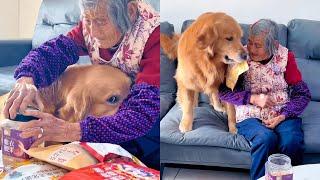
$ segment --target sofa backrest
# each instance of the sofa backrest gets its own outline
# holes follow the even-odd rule
[[[170,60],[164,53],[161,47],[160,49],[160,71],[161,75],[160,82],[160,92],[163,93],[170,93],[175,94],[176,90],[176,82],[173,76],[175,75],[176,68],[177,64],[177,61],[175,60]],[[161,22],[160,27],[161,33],[171,36],[174,32],[174,28],[173,25],[167,22]]]
[[[299,69],[301,71],[303,79],[308,85],[311,92],[312,100],[316,101],[320,101],[320,80],[318,79],[320,76],[320,21],[316,21],[299,19],[292,19],[288,24],[288,49],[294,52]]]
[[[78,4],[78,0],[43,0],[40,8],[33,38],[32,43],[33,48],[40,46],[44,42],[57,36],[60,34],[65,34],[69,31],[75,26],[77,25],[80,19],[80,10]]]
[[[295,56],[299,58],[318,60],[320,60],[320,21],[307,20],[299,19],[292,19],[288,24],[288,48],[293,51],[295,52]]]

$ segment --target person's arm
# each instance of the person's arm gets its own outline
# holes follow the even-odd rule
[[[78,25],[73,28],[66,36],[60,35],[57,37],[44,43],[44,44],[37,48],[31,51],[22,61],[16,69],[14,77],[17,79],[24,78],[28,77],[33,79],[33,82],[36,87],[44,87],[49,85],[70,65],[75,64],[78,60],[80,56],[88,54],[83,35],[82,30],[82,22],[80,21]]]
[[[241,75],[233,91],[224,84],[220,85],[219,90],[219,96],[220,100],[228,102],[235,105],[245,105],[250,103],[251,92],[248,90],[244,90],[242,86],[243,86],[244,77]]]
[[[159,89],[160,79],[160,53],[159,26],[151,35],[148,40],[144,50],[144,54],[140,64],[141,70],[137,75],[135,84],[132,87],[129,95],[120,107],[116,115],[97,118],[98,117],[89,116],[80,122],[81,132],[81,141],[86,142],[101,142],[116,143],[116,144],[138,138],[144,135],[149,131],[160,116],[160,93]]]
[[[20,63],[15,71],[14,78],[17,79],[24,77],[32,77],[34,85],[38,88],[47,86],[51,84],[69,65],[76,63],[79,58],[78,53],[77,47],[72,39],[63,35],[59,35],[59,36],[53,39],[46,42],[39,47],[29,52],[29,53]]]
[[[285,117],[285,118],[292,117],[296,117],[302,114],[302,113],[307,106],[311,99],[311,95],[307,85],[302,79],[301,74],[297,66],[293,52],[289,52],[288,55],[288,60],[285,75],[286,82],[287,82],[291,91],[290,95],[290,99],[282,109],[281,112]]]

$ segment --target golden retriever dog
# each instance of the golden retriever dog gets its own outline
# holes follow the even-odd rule
[[[223,13],[213,13],[209,12],[202,15],[187,28],[185,32],[180,35],[174,35],[171,38],[161,33],[161,45],[165,53],[172,59],[178,58],[178,64],[175,76],[178,88],[177,93],[177,101],[180,105],[182,110],[182,118],[180,122],[179,128],[181,132],[186,132],[192,130],[193,122],[193,108],[198,105],[198,96],[199,92],[204,92],[209,96],[211,103],[215,110],[220,111],[226,111],[228,115],[229,132],[236,133],[235,120],[235,107],[227,102],[224,107],[220,102],[218,95],[218,89],[221,83],[225,82],[225,75],[228,64],[239,63],[245,61],[247,57],[247,53],[241,43],[242,30],[239,24],[231,17]]]
[[[68,68],[54,83],[47,87],[39,89],[40,96],[44,106],[43,112],[50,113],[61,119],[72,122],[78,122],[88,115],[92,115],[98,117],[112,115],[116,113],[122,102],[128,95],[130,90],[131,81],[129,77],[119,69],[105,65],[73,65]],[[7,100],[8,94],[0,97],[0,115],[4,118],[2,114],[4,102]]]

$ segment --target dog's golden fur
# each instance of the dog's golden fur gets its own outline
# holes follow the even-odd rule
[[[72,122],[78,122],[88,115],[92,115],[97,117],[115,114],[117,111],[121,103],[127,96],[129,94],[131,81],[127,75],[120,70],[110,66],[104,65],[73,65],[68,68],[54,83],[47,87],[39,89],[41,99],[44,105],[44,109],[42,111],[52,114],[64,120]],[[0,117],[4,118],[2,112],[3,106],[9,94],[7,94],[0,97]],[[114,96],[120,100],[114,104],[108,103],[107,100]]]
[[[240,62],[246,59],[241,58],[246,53],[244,48],[241,43],[242,31],[238,23],[231,17],[223,13],[206,13],[201,16],[187,28],[185,32],[180,35],[174,35],[171,37],[161,34],[161,46],[170,59],[178,58],[178,66],[176,72],[175,78],[177,82],[178,89],[177,94],[177,100],[181,107],[183,113],[179,128],[181,132],[186,132],[192,130],[193,120],[193,109],[198,103],[198,93],[203,92],[209,95],[211,103],[217,111],[225,111],[218,98],[218,89],[221,83],[225,82],[225,74],[228,64]],[[229,132],[236,133],[235,120],[235,111],[233,105],[226,103],[226,110],[228,114],[228,118]]]

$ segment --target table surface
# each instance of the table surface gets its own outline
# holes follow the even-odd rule
[[[293,179],[296,180],[320,180],[320,164],[305,164],[307,165],[294,166],[293,169]],[[258,179],[259,180],[264,180],[265,178],[264,176]]]

